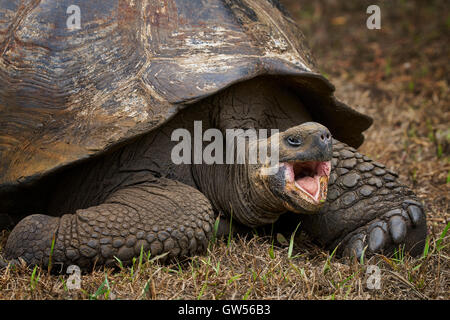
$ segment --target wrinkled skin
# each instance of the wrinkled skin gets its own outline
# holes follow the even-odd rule
[[[401,244],[414,255],[422,251],[426,232],[426,219],[421,205],[412,191],[398,181],[398,176],[380,164],[372,161],[344,143],[331,139],[331,135],[326,128],[312,121],[320,123],[320,119],[313,119],[299,97],[287,88],[262,78],[235,85],[182,111],[164,126],[121,147],[99,157],[44,179],[41,184],[24,191],[21,210],[37,213],[26,217],[18,223],[10,235],[3,254],[8,261],[24,260],[29,264],[47,264],[53,236],[55,240],[52,263],[75,264],[83,268],[102,265],[114,265],[116,256],[126,265],[143,250],[153,256],[166,252],[169,259],[203,253],[213,232],[213,225],[218,212],[227,217],[232,213],[237,230],[267,225],[277,221],[295,227],[301,220],[303,230],[309,233],[318,243],[331,250],[339,244],[339,254],[360,256],[367,245],[366,254],[378,252],[391,253]],[[280,155],[287,161],[331,161],[327,200],[307,204],[303,193],[289,189],[285,174],[266,177],[258,174],[262,165],[206,165],[175,165],[171,160],[171,150],[179,143],[170,139],[173,129],[184,128],[194,134],[193,121],[202,121],[203,132],[209,128],[217,128],[223,132],[230,128],[279,129]],[[298,146],[286,145],[286,138],[295,135],[301,138]]]

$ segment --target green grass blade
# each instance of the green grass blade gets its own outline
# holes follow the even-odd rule
[[[115,255],[114,258],[118,263],[121,270],[124,268],[123,265],[122,261],[117,257]]]
[[[360,261],[359,261],[362,266],[364,264],[364,260],[366,249],[367,251],[368,246],[365,246],[362,251],[360,258]]]
[[[139,270],[141,269],[143,262],[143,256],[144,254],[143,245],[141,245],[139,260],[138,269]]]
[[[153,262],[162,258],[169,254],[169,252],[165,252],[165,253],[158,255],[149,260],[149,262]]]
[[[227,285],[229,285],[235,281],[239,279],[243,276],[243,274],[240,274],[236,275],[232,277],[229,280],[228,278]]]
[[[447,233],[450,226],[450,222],[449,222],[444,229],[441,234],[439,238],[436,243],[436,247],[437,251],[438,251],[442,250],[443,246],[441,246],[441,244]]]
[[[37,265],[36,265],[33,270],[32,274],[30,278],[30,287],[32,291],[34,290],[39,280],[39,275],[36,276],[37,271],[38,267]]]
[[[54,250],[56,234],[53,234],[51,245],[50,253],[49,255],[48,270],[47,268],[48,273],[49,275],[52,267],[52,258]]]
[[[243,300],[248,300],[248,298],[253,288],[251,287],[250,287],[245,294],[243,298]]]
[[[97,300],[97,298],[103,295],[105,295],[106,300],[108,298],[110,293],[110,289],[108,279],[106,273],[105,275],[105,279],[94,294],[90,296],[90,299],[93,300]]]
[[[220,214],[215,221],[213,229],[213,237],[212,235],[211,243],[216,243],[217,239],[217,235],[220,221]]]
[[[292,253],[294,244],[295,233],[296,235],[297,230],[299,227],[301,223],[302,222],[299,222],[293,233],[292,232],[289,245],[288,253],[288,257],[289,259],[292,257]]]
[[[427,236],[425,244],[423,253],[422,258],[426,258],[428,256],[430,245],[429,247],[430,242],[430,238]]]
[[[327,261],[326,261],[322,271],[323,275],[324,274],[330,270],[330,265],[331,261],[337,250],[339,246],[339,245],[335,247],[335,248],[327,259]]]

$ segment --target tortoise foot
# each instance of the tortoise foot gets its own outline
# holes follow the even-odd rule
[[[343,245],[342,251],[344,256],[353,256],[359,259],[364,254],[383,253],[381,254],[390,255],[399,250],[404,250],[413,255],[419,255],[423,250],[425,241],[424,240],[426,233],[426,223],[425,214],[421,204],[413,200],[405,200],[400,207],[389,210],[384,214],[346,236],[342,241]]]
[[[333,251],[338,245],[337,255],[352,255],[359,258],[363,253],[367,254],[376,253],[390,254],[402,247],[413,255],[420,254],[424,246],[426,235],[426,217],[422,206],[411,189],[399,182],[397,174],[388,169],[384,165],[374,161],[359,153],[355,149],[335,140],[333,147],[332,173],[330,179],[327,201],[318,214],[305,216],[303,226],[320,244]]]

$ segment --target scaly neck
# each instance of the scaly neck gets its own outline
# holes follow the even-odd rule
[[[276,221],[280,215],[286,211],[280,200],[272,194],[257,173],[258,166],[245,164],[216,164],[208,165],[205,164],[201,165],[193,165],[193,175],[197,185],[202,192],[209,198],[216,210],[228,215],[232,215],[234,219],[243,224],[250,227],[255,227],[272,223]]]

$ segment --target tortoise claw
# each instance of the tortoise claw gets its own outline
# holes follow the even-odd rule
[[[423,219],[424,215],[423,210],[419,207],[415,205],[410,205],[408,208],[408,212],[412,222],[415,225],[413,226],[418,226],[421,222]]]
[[[389,228],[392,239],[395,244],[400,244],[405,238],[407,232],[407,228],[406,224],[404,220],[401,216],[393,216],[389,221]]]
[[[367,253],[370,254],[376,253],[391,254],[397,249],[399,244],[406,244],[406,249],[414,249],[416,253],[420,251],[420,242],[422,235],[420,230],[425,229],[425,214],[418,202],[411,200],[405,200],[402,207],[390,210],[364,226],[357,229],[347,237],[347,243],[345,244],[343,254],[349,256],[355,256],[359,259],[362,253],[367,238]]]
[[[369,242],[368,247],[371,252],[376,252],[383,248],[386,242],[386,233],[382,228],[377,226],[378,227],[374,227],[370,233],[369,238]]]
[[[344,254],[345,255],[351,257],[355,257],[359,260],[364,251],[365,242],[362,234],[357,234],[351,239],[345,249]]]

